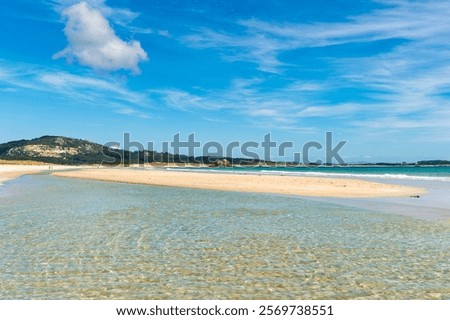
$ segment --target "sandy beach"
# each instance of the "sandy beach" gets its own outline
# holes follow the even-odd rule
[[[52,164],[47,165],[41,164],[37,165],[27,164],[0,164],[0,184],[8,180],[14,179],[23,175],[40,173],[40,172],[52,170],[64,170],[72,168],[68,166],[58,165],[50,165]]]
[[[0,184],[5,181],[16,178],[23,175],[29,174],[38,173],[44,170],[48,170],[50,166],[38,165],[0,165]]]
[[[87,169],[83,170],[55,172],[54,176],[70,178],[87,179],[158,186],[179,187],[214,190],[263,193],[319,197],[361,198],[359,197],[406,197],[419,195],[425,193],[423,189],[391,184],[384,184],[354,179],[343,179],[308,177],[278,176],[267,175],[215,173],[151,170],[118,169],[106,168],[102,169]]]

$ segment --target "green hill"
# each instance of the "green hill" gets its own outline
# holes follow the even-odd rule
[[[100,164],[102,161],[113,160],[106,156],[108,150],[99,144],[84,140],[70,138],[58,136],[45,136],[30,140],[21,140],[0,144],[0,159],[9,160],[29,160],[60,164]]]
[[[57,164],[75,165],[90,164],[108,164],[112,165],[125,164],[139,164],[156,162],[171,163],[196,163],[213,164],[217,160],[222,160],[222,158],[198,157],[191,157],[184,155],[176,155],[165,152],[161,153],[147,150],[130,152],[119,149],[109,149],[103,145],[85,140],[71,138],[59,136],[42,136],[42,137],[30,140],[18,140],[0,144],[0,160],[25,161],[34,161]],[[231,164],[257,164],[260,160],[235,158],[226,158]]]
[[[168,153],[162,153],[147,150],[130,152],[119,149],[109,149],[103,145],[85,140],[71,138],[59,136],[42,136],[42,137],[29,140],[18,140],[0,144],[0,160],[25,161],[34,161],[57,164],[73,165],[92,164],[104,164],[108,165],[127,164],[139,164],[156,162],[173,163],[191,163],[200,162],[199,159],[182,155],[175,155]]]

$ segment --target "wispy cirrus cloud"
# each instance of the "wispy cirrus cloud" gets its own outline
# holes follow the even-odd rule
[[[49,86],[65,94],[71,93],[73,94],[77,93],[82,96],[86,97],[84,99],[90,99],[95,102],[100,97],[135,105],[140,106],[148,104],[148,100],[145,95],[126,89],[122,84],[108,80],[109,81],[88,76],[84,76],[76,75],[64,72],[43,72],[38,74],[36,79],[41,83]]]
[[[69,101],[76,101],[80,103],[86,103],[96,107],[103,107],[118,113],[145,118],[149,117],[148,110],[154,107],[146,94],[133,91],[127,88],[123,83],[110,79],[103,79],[89,75],[77,75],[66,72],[45,68],[40,66],[25,64],[16,64],[12,65],[0,61],[0,83],[5,85],[11,90],[15,90],[19,95],[21,90],[50,93],[54,96],[59,96],[63,97]]]
[[[220,90],[203,90],[199,93],[195,93],[175,88],[168,89],[148,90],[152,99],[167,107],[187,112],[228,112],[234,116],[238,116],[241,120],[251,122],[257,126],[264,124],[267,128],[267,123],[271,122],[270,127],[280,127],[280,125],[294,125],[299,118],[295,117],[295,113],[300,111],[306,108],[307,104],[298,94],[298,92],[294,92],[287,88],[273,91],[266,91],[260,87],[264,84],[264,80],[256,78],[245,79],[240,78],[232,80],[228,87]]]
[[[447,25],[450,14],[450,3],[442,1],[376,1],[385,7],[336,22],[322,22],[300,23],[269,21],[257,19],[237,20],[233,31],[240,27],[240,33],[202,28],[182,39],[183,43],[193,48],[218,50],[226,59],[255,63],[258,69],[283,78],[284,74],[297,74],[301,77],[283,88],[275,89],[286,91],[284,99],[291,102],[279,108],[274,104],[272,108],[252,109],[254,114],[272,114],[277,110],[292,122],[316,118],[329,119],[323,123],[330,125],[332,120],[345,119],[344,126],[365,129],[379,129],[381,124],[393,128],[429,128],[433,126],[446,130],[450,125],[450,115],[443,110],[449,110],[450,82],[450,30]],[[314,59],[314,48],[331,48],[335,50],[320,51],[327,56],[325,63],[333,72],[333,77],[321,79],[320,85],[303,85],[301,79],[307,79],[294,59],[285,59],[283,54],[308,47],[310,59]],[[372,50],[351,55],[333,55],[340,45],[372,44]],[[353,96],[347,94],[345,101],[336,100],[329,91],[352,90],[361,94]],[[313,98],[308,97],[306,92],[315,93]],[[298,55],[297,62],[301,63],[302,56]]]
[[[196,34],[187,35],[182,38],[183,43],[191,47],[201,49],[210,48],[214,48],[219,50],[223,53],[225,58],[230,61],[246,61],[256,63],[260,70],[272,73],[279,73],[279,67],[285,65],[277,57],[280,51],[289,49],[289,46],[281,40],[273,37],[268,37],[263,33],[252,35],[248,30],[246,35],[242,36],[218,32],[207,28],[200,28]]]
[[[450,4],[445,2],[427,1],[416,2],[406,1],[383,1],[388,7],[357,16],[351,16],[342,22],[323,23],[319,22],[307,23],[268,22],[256,19],[240,20],[235,23],[243,29],[239,34],[205,28],[198,29],[196,33],[185,36],[182,40],[187,45],[196,48],[212,48],[222,51],[227,59],[246,61],[256,63],[259,69],[268,72],[279,72],[280,68],[290,64],[279,59],[280,53],[301,48],[311,48],[332,46],[350,43],[368,42],[391,39],[400,39],[414,41],[423,41],[429,44],[442,42],[442,37],[448,38],[450,34],[447,24],[447,18],[450,13]]]

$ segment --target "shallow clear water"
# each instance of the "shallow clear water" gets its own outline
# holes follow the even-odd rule
[[[381,299],[450,299],[450,220],[424,221],[395,215],[375,213],[317,201],[288,197],[122,184],[57,178],[45,175],[33,175],[10,181],[0,189],[0,299]]]

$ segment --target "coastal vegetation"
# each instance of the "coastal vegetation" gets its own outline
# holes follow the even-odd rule
[[[241,158],[234,158],[228,157],[222,158],[203,156],[196,157],[179,154],[173,154],[166,152],[158,152],[153,150],[131,151],[119,149],[109,148],[103,145],[86,140],[57,136],[43,136],[29,140],[18,140],[0,144],[0,163],[5,161],[10,162],[33,162],[41,164],[48,163],[66,165],[122,165],[126,166],[134,164],[140,164],[149,163],[153,164],[164,163],[183,164],[187,163],[192,164],[203,164],[215,167],[227,167],[235,165],[262,166],[275,166],[279,165],[292,166],[302,165],[301,164],[292,162],[285,162],[281,163],[257,159]],[[374,166],[435,166],[450,165],[450,161],[446,160],[422,160],[415,163],[408,163],[404,162],[390,163],[384,162],[357,164],[363,166],[367,165]]]

